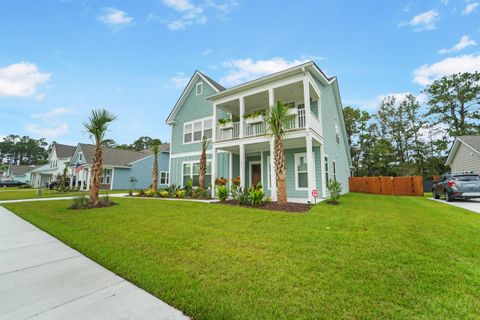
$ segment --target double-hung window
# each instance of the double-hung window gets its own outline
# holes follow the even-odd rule
[[[103,169],[102,175],[100,181],[101,184],[110,184],[111,180],[112,169]]]
[[[161,171],[160,174],[160,184],[163,185],[168,185],[169,183],[169,172],[167,171]]]
[[[295,154],[295,177],[296,189],[299,190],[308,190],[308,176],[307,161],[305,152],[300,154]]]
[[[326,156],[324,159],[325,175],[325,180],[328,185],[329,177],[329,172],[328,159]]]
[[[193,124],[189,123],[191,124],[185,124],[184,129],[184,143],[188,143],[192,142],[192,132]]]
[[[204,136],[207,139],[211,139],[213,134],[213,121],[211,117],[204,119],[184,124],[184,143],[200,142]]]
[[[192,181],[192,186],[197,187],[199,186],[199,178],[200,168],[199,163],[198,161],[195,161],[191,162],[184,162],[183,165],[183,186],[185,186],[191,179]],[[205,186],[209,186],[211,183],[211,162],[207,160],[207,164],[205,178]]]
[[[202,95],[203,93],[203,84],[202,82],[198,82],[196,85],[196,96]]]
[[[333,173],[333,177],[334,181],[337,181],[336,172],[336,163],[334,160],[332,163]]]

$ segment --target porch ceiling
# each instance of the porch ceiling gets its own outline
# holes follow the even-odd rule
[[[257,143],[253,143],[245,144],[245,152],[248,156],[248,154],[256,154],[262,151],[270,151],[270,142],[259,142]],[[284,149],[302,148],[306,147],[306,141],[305,137],[300,137],[296,138],[288,138],[283,140]],[[239,145],[233,145],[229,146],[225,146],[217,149],[228,152],[231,152],[235,154],[239,154]],[[313,138],[313,147],[319,147],[320,143]]]

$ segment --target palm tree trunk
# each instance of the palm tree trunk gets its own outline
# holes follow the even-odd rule
[[[283,148],[282,139],[280,136],[275,136],[274,147],[275,170],[276,174],[277,188],[277,199],[278,203],[287,203],[286,180],[286,172],[284,152]]]
[[[154,153],[154,159],[152,177],[152,186],[153,190],[157,191],[158,187],[158,154],[156,153]]]
[[[206,166],[206,153],[202,151],[201,157],[199,165],[199,186],[201,190],[204,190],[205,186],[205,182]]]
[[[92,176],[90,194],[90,202],[96,205],[98,204],[100,181],[102,170],[102,154],[101,141],[97,139],[94,149],[93,163],[92,172]]]

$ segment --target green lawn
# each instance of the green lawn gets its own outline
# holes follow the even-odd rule
[[[340,206],[320,204],[307,214],[280,213],[214,204],[136,199],[118,199],[120,206],[84,211],[65,210],[70,201],[7,204],[6,207],[113,271],[197,319],[452,319],[479,319],[480,312],[480,215],[420,197],[403,197],[350,194],[343,198]]]
[[[46,198],[57,197],[80,196],[84,195],[88,197],[88,192],[82,191],[68,192],[62,193],[55,190],[50,190],[46,189],[42,190],[42,195],[38,198],[36,189],[12,189],[8,188],[5,190],[2,188],[0,188],[0,200],[16,200],[23,199]],[[123,191],[115,190],[107,192],[111,194],[114,193],[126,193],[129,191]],[[105,193],[107,191],[101,191],[101,193]]]

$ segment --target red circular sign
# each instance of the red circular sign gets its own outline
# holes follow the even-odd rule
[[[314,198],[315,196],[315,199],[318,195],[318,191],[315,189],[313,189],[311,193]]]

